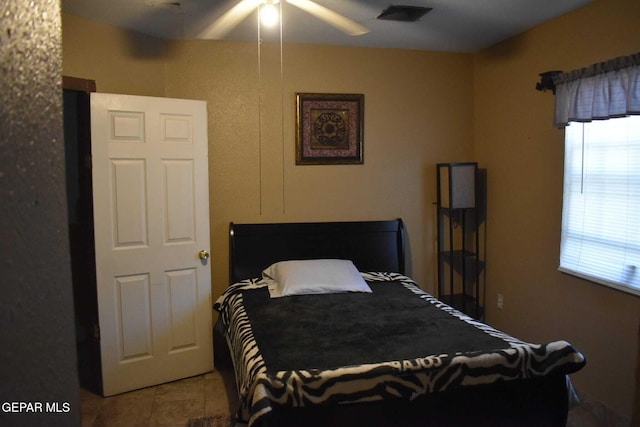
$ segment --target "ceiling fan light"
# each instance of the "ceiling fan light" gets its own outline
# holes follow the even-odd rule
[[[260,17],[262,24],[268,27],[271,27],[276,25],[279,19],[279,14],[278,10],[273,3],[268,3],[261,6],[260,13]]]

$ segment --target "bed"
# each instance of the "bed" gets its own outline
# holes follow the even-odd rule
[[[572,390],[568,375],[584,367],[585,358],[565,340],[536,345],[523,342],[459,312],[426,293],[405,273],[405,240],[402,219],[387,221],[259,224],[230,224],[230,285],[213,306],[220,314],[214,330],[214,363],[218,370],[233,370],[239,401],[237,420],[250,426],[481,426],[565,426]],[[314,281],[306,279],[333,269],[338,277],[343,267],[352,275],[354,267],[365,288],[315,293]],[[282,297],[280,293],[284,275],[298,275],[301,267],[318,269],[305,270],[302,293]]]

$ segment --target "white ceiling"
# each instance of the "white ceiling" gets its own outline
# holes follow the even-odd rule
[[[460,52],[473,52],[492,45],[587,4],[594,0],[314,0],[319,4],[335,11],[368,28],[370,32],[360,36],[349,36],[315,17],[287,3],[283,3],[283,38],[285,43],[295,43],[373,47]],[[234,5],[239,0],[62,0],[62,11],[164,39],[195,39],[200,32]],[[416,22],[399,22],[376,20],[381,11],[392,5],[429,6],[434,9]],[[225,36],[224,40],[257,41],[257,15],[253,13]],[[263,41],[272,42],[279,40],[279,29],[268,30],[262,29]]]

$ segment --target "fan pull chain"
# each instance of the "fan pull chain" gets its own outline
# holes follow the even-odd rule
[[[258,12],[257,17],[258,24],[257,52],[259,89],[258,102],[258,134],[259,142],[258,147],[259,165],[258,169],[259,175],[259,215],[263,214],[263,169],[262,160],[263,156],[262,143],[262,137],[263,133],[262,124],[262,110],[263,94],[264,90],[262,72],[261,51],[262,43],[260,14]],[[283,9],[282,2],[280,2],[279,42],[280,42],[279,50],[280,58],[280,77],[281,131],[281,163],[282,185],[282,213],[286,214],[286,188],[285,184],[286,180],[285,163],[284,110],[285,99],[284,98],[284,71],[283,48]]]
[[[283,2],[280,2],[280,76],[281,108],[281,150],[282,172],[282,213],[286,214],[285,191],[285,160],[284,115],[284,72],[283,49],[283,23],[284,19],[283,10]]]
[[[258,32],[257,33],[257,52],[258,74],[259,91],[258,96],[258,146],[259,164],[258,168],[259,176],[259,215],[262,215],[263,200],[262,199],[263,190],[262,167],[262,112],[261,114],[262,106],[262,95],[263,89],[262,78],[261,55],[261,46],[262,42],[261,35],[261,26],[260,15],[258,12],[257,17]]]

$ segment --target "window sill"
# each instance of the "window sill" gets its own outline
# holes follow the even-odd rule
[[[611,288],[625,293],[640,297],[640,288],[637,288],[630,286],[623,285],[597,278],[562,267],[558,267],[558,271],[562,273],[570,275],[593,283]]]

